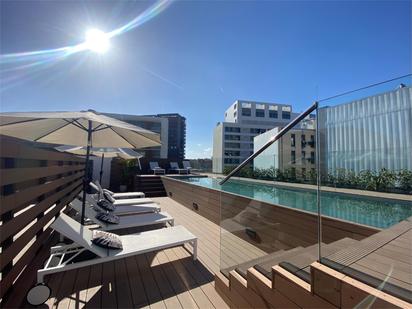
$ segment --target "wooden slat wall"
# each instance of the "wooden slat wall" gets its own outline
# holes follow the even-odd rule
[[[1,190],[0,199],[0,245],[1,249],[0,258],[0,269],[1,273],[0,290],[1,303],[3,304],[13,296],[13,292],[17,292],[16,286],[21,286],[25,279],[25,274],[35,259],[36,255],[49,241],[53,234],[48,225],[60,212],[82,189],[82,180],[84,175],[85,163],[83,159],[70,154],[62,153],[50,149],[38,148],[35,144],[0,135],[0,186]],[[23,284],[27,289],[29,284]],[[19,289],[19,293],[26,292]]]

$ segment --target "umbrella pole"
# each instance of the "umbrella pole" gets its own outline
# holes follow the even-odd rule
[[[90,160],[91,137],[92,133],[92,121],[88,120],[88,135],[87,146],[86,159],[86,163],[85,167],[86,169],[83,182],[83,194],[82,207],[81,220],[81,224],[84,225],[85,209],[86,197],[86,193],[88,182],[87,184],[88,179],[88,175]]]
[[[104,152],[102,155],[101,163],[100,176],[99,181],[101,185],[102,183],[103,167],[104,157]]]

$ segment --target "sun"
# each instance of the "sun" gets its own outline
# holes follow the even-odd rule
[[[109,49],[110,44],[108,35],[102,31],[97,29],[91,29],[86,32],[86,38],[85,45],[88,49],[97,53],[103,54],[104,53]]]

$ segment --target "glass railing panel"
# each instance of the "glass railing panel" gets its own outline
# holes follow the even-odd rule
[[[316,165],[316,141],[315,122],[313,118],[309,117],[300,122],[296,126],[254,159],[226,182],[219,187],[220,193],[221,219],[220,269],[227,276],[230,271],[234,271],[246,277],[247,271],[251,267],[270,278],[272,274],[271,270],[273,266],[283,265],[298,254],[304,254],[303,249],[308,248],[309,252],[317,252],[318,234],[317,214]],[[275,127],[254,137],[254,152],[280,131],[281,127]],[[238,164],[226,167],[224,171],[226,175]]]
[[[319,107],[318,120],[320,140],[319,149],[321,179],[320,206],[322,214],[320,251],[322,263],[354,278],[405,300],[411,295],[412,279],[412,247],[412,101],[411,78],[406,77],[366,88],[320,102]]]

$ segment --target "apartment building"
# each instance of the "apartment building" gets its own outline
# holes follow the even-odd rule
[[[292,177],[304,180],[308,179],[311,171],[315,171],[316,149],[315,137],[316,133],[314,124],[315,120],[312,119],[312,125],[308,125],[300,126],[289,131],[278,141],[274,143],[253,160],[253,169],[269,169],[274,168],[287,173]],[[254,151],[257,151],[282,129],[282,127],[277,127],[255,137],[254,138]]]
[[[170,114],[142,115],[114,114],[106,114],[106,115],[132,124],[157,133],[160,134],[161,146],[142,149],[140,152],[143,152],[145,157],[151,159],[167,159],[171,161],[181,161],[185,158],[186,135],[186,118],[176,113],[172,113]]]
[[[217,124],[214,130],[213,141],[213,172],[218,173],[222,173],[225,167],[237,165],[253,153],[254,149],[254,137],[276,127],[283,127],[298,115],[292,112],[291,105],[272,103],[256,102],[241,100],[237,100],[226,110],[225,114],[224,121]]]

